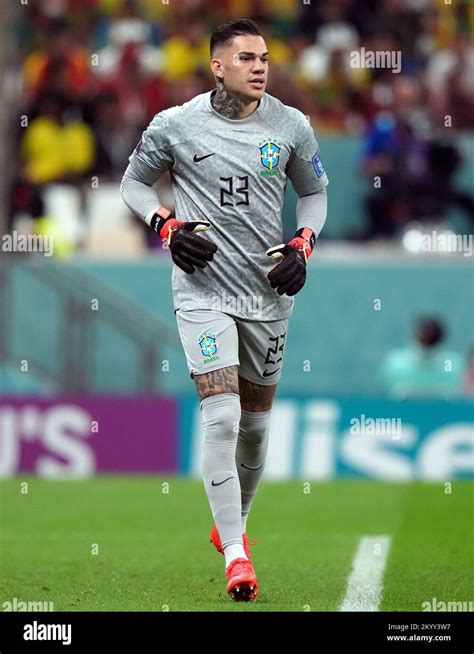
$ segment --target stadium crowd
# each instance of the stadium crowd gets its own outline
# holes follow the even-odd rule
[[[27,122],[18,121],[16,140],[18,159],[11,192],[10,221],[25,211],[35,219],[44,215],[44,186],[59,182],[78,186],[92,177],[118,182],[127,164],[128,157],[152,117],[162,109],[179,104],[214,87],[209,65],[209,33],[213,27],[235,16],[253,17],[265,34],[270,53],[270,80],[266,91],[307,114],[318,134],[366,135],[362,171],[367,176],[384,175],[386,192],[368,198],[366,238],[392,236],[403,212],[412,214],[421,187],[433,202],[458,203],[474,221],[473,200],[468,196],[459,197],[453,188],[440,199],[436,192],[442,171],[430,167],[437,154],[425,146],[427,137],[446,127],[446,115],[454,131],[474,129],[474,49],[468,37],[474,18],[474,4],[467,2],[447,3],[443,0],[334,0],[330,2],[295,0],[162,0],[32,0],[21,8],[18,22],[19,64],[21,68],[21,101],[19,113]],[[351,52],[364,50],[368,52],[401,52],[401,71],[352,64]],[[400,168],[400,151],[412,153]],[[452,173],[459,163],[451,151]],[[406,204],[400,210],[400,197]]]

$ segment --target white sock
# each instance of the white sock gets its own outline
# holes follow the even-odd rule
[[[248,514],[242,514],[242,533],[246,533],[246,526],[247,522]]]
[[[224,547],[225,563],[226,569],[232,561],[237,558],[243,558],[247,559],[244,549],[242,544],[232,544]]]
[[[242,516],[249,513],[263,475],[268,447],[271,410],[260,412],[249,412],[241,409],[238,436],[235,455],[237,469],[239,476],[241,495],[241,512]],[[245,522],[242,518],[243,529],[245,533]]]
[[[223,393],[206,397],[200,402],[204,434],[202,445],[202,474],[213,517],[221,538],[222,545],[242,544],[241,519],[242,512],[240,483],[235,460],[235,455],[237,436],[235,425],[239,423],[241,411],[239,395],[233,393]]]

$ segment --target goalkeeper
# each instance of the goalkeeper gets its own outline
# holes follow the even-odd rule
[[[320,160],[318,144],[308,121],[302,113],[265,93],[269,64],[266,44],[255,22],[242,18],[218,27],[211,36],[211,66],[217,88],[158,114],[143,135],[120,183],[124,203],[167,242],[173,262],[172,285],[175,316],[190,375],[197,385],[203,424],[202,476],[214,520],[209,539],[224,556],[228,592],[234,600],[252,601],[258,595],[258,583],[250,554],[246,522],[263,473],[268,444],[271,408],[282,370],[284,352],[295,295],[305,284],[307,263],[326,217],[326,175]],[[298,195],[295,236],[287,243],[282,243],[281,211],[288,177]],[[174,213],[162,205],[152,185],[169,169],[176,203]]]

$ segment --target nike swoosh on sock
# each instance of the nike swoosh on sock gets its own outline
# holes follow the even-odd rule
[[[223,484],[230,479],[235,478],[232,476],[220,482],[216,483],[212,479],[211,484],[213,486],[219,486]]]
[[[264,464],[264,461],[261,465],[256,468],[251,467],[247,466],[243,463],[241,463],[241,466],[247,469],[257,471],[255,470],[259,470]]]

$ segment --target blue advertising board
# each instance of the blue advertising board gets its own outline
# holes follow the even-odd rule
[[[268,455],[264,473],[267,479],[301,478],[307,480],[328,480],[340,477],[356,477],[389,481],[434,480],[444,481],[456,478],[472,478],[474,474],[474,405],[468,400],[446,401],[401,401],[373,398],[344,398],[282,397],[275,401],[272,414]],[[200,477],[200,468],[202,429],[199,402],[193,397],[181,398],[180,432],[181,436],[180,467],[182,472]]]

